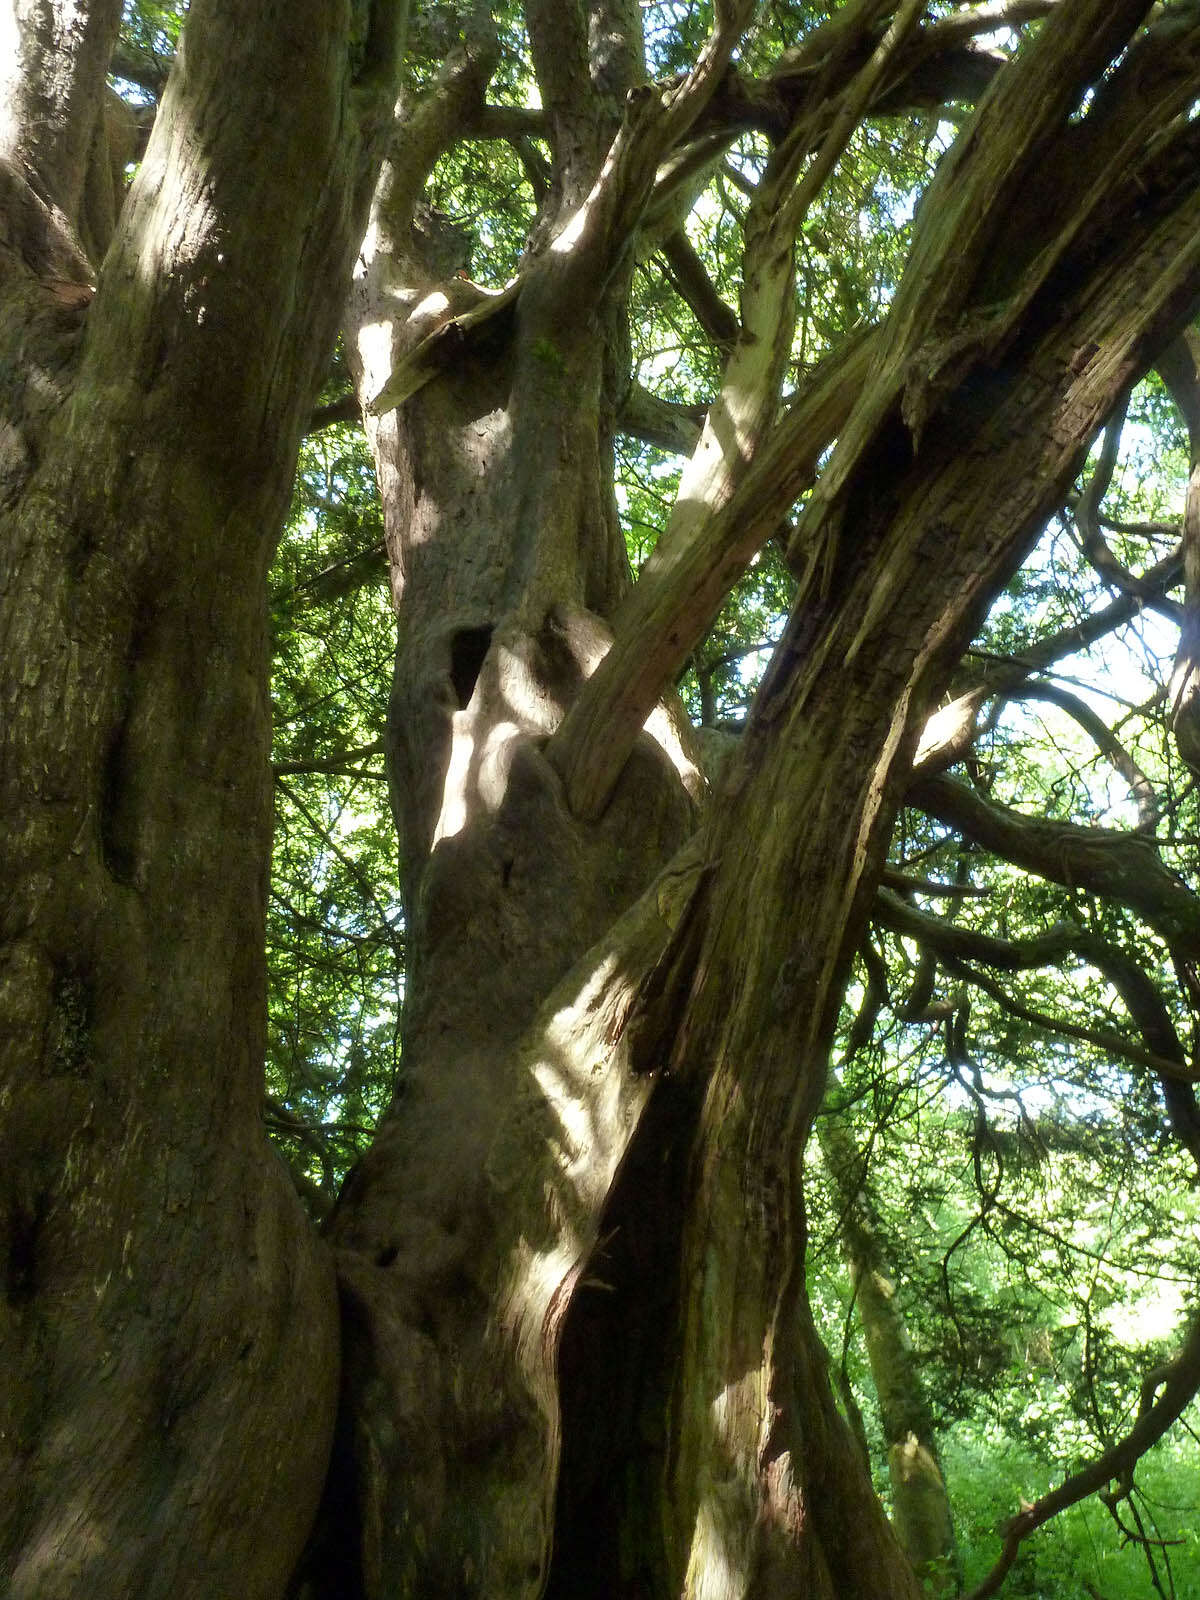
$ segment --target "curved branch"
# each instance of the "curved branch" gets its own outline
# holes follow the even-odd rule
[[[1080,697],[1052,683],[1040,681],[1024,685],[1012,698],[1039,700],[1056,706],[1072,718],[1090,737],[1115,770],[1128,782],[1137,808],[1139,831],[1154,833],[1160,816],[1158,797],[1150,780],[1100,716]]]
[[[499,57],[499,40],[489,7],[473,3],[463,20],[461,39],[449,53],[433,85],[396,120],[377,197],[377,208],[392,232],[394,246],[407,238],[413,209],[439,156],[482,114],[483,97]]]
[[[113,76],[135,85],[156,100],[161,96],[174,62],[174,55],[161,56],[119,43],[112,55],[108,70]]]
[[[1007,1014],[1051,1035],[1091,1045],[1114,1060],[1154,1072],[1163,1083],[1190,1085],[1196,1081],[1179,1062],[1138,1046],[1115,1030],[1074,1022],[1013,998],[1000,983],[983,975],[979,970],[947,955],[944,959],[947,970],[987,995]]]
[[[1073,507],[1073,517],[1080,535],[1083,553],[1102,581],[1122,591],[1143,598],[1142,582],[1119,562],[1105,539],[1100,527],[1099,516],[1101,504],[1110,487],[1118,459],[1129,398],[1126,394],[1105,429],[1100,455],[1093,471]]]
[[[1180,547],[1145,571],[1140,580],[1145,596],[1125,594],[1079,621],[1033,642],[1021,651],[1012,664],[1019,673],[1048,669],[1063,658],[1081,651],[1136,616],[1145,605],[1153,605],[1181,581],[1183,574],[1183,555]],[[996,688],[1002,687],[1001,680],[1008,667],[988,668],[985,675]]]
[[[1186,1062],[1185,1053],[1162,1000],[1151,980],[1126,953],[1073,925],[1062,923],[1040,936],[1022,940],[1005,939],[977,932],[913,906],[883,887],[877,895],[873,919],[888,930],[917,942],[924,951],[935,953],[948,969],[980,989],[1011,1015],[1049,1032],[1086,1042],[1134,1066],[1150,1069],[1161,1079],[1183,1087],[1198,1082],[1200,1077]],[[967,963],[981,963],[1010,973],[1056,966],[1067,954],[1075,954],[1101,972],[1120,994],[1132,1019],[1146,1040],[1145,1048],[1112,1029],[1076,1023],[1015,1000],[1000,986]]]
[[[1200,1389],[1200,1319],[1195,1320],[1177,1357],[1166,1367],[1153,1374],[1134,1425],[1120,1441],[1004,1525],[1004,1544],[1002,1554],[984,1580],[967,1594],[962,1600],[987,1600],[998,1591],[1025,1538],[1064,1509],[1101,1490],[1114,1479],[1122,1479],[1178,1419]]]
[[[959,42],[1004,28],[1014,28],[1045,17],[1061,0],[989,0],[989,3],[974,5],[969,12],[963,12],[932,22],[924,32],[927,43],[942,46],[950,42]]]
[[[1106,896],[1134,911],[1168,942],[1192,959],[1200,955],[1200,901],[1163,864],[1153,843],[1137,835],[1028,816],[983,798],[963,784],[946,776],[921,778],[909,789],[908,801],[998,856],[1053,882]]]

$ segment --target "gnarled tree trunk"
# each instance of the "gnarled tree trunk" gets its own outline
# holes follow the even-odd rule
[[[6,1245],[0,1324],[0,1586],[12,1597],[279,1594],[306,1536],[325,1469],[337,1378],[338,1329],[330,1265],[260,1127],[265,1018],[263,919],[271,820],[264,573],[287,505],[302,422],[325,364],[375,173],[371,150],[389,101],[396,17],[375,6],[375,66],[352,62],[349,7],[287,2],[254,9],[198,0],[132,193],[114,192],[101,131],[107,66],[122,6],[14,2],[0,164],[0,523],[2,816],[0,835],[0,1177]],[[93,197],[106,180],[116,233],[99,237]]]

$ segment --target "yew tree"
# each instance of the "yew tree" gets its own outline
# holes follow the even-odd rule
[[[1175,1135],[1200,1159],[1192,1075],[1133,974],[1077,929],[1034,949],[945,924],[880,886],[891,828],[903,801],[1047,878],[1114,896],[1189,956],[1195,904],[1143,836],[1123,845],[1030,829],[945,771],[970,752],[986,705],[1012,678],[963,670],[963,652],[1068,493],[1098,432],[1155,363],[1187,406],[1198,391],[1184,331],[1200,300],[1200,4],[1135,0],[668,4],[583,0],[430,7],[409,17],[399,0],[193,0],[170,50],[172,9],[97,0],[4,0],[0,7],[0,741],[0,1019],[4,1293],[0,1315],[0,1572],[13,1597],[617,1596],[837,1600],[920,1593],[832,1388],[806,1293],[802,1154],[823,1095],[840,1003],[868,918],[953,960],[1013,969],[1083,952],[1123,997]],[[382,504],[397,653],[382,743],[404,882],[402,1057],[391,1104],[318,1229],[264,1136],[265,906],[272,820],[267,582],[299,451],[340,337],[338,415],[362,418]],[[870,130],[938,129],[946,149],[921,185],[902,270],[869,316],[826,317],[818,349],[799,339],[796,264],[823,193]],[[728,594],[768,547],[791,576],[791,611],[751,710],[716,762],[674,690]],[[712,349],[706,404],[677,403],[631,366],[630,297],[649,260]],[[647,439],[687,457],[666,527],[634,581],[613,486],[618,438]],[[455,151],[502,148],[526,230],[481,214],[472,246],[429,198]],[[1056,1508],[1120,1475],[1195,1391],[1196,1335],[1127,1438],[1008,1529],[1008,1549]],[[706,270],[687,221],[716,183],[739,191],[737,307]],[[1176,736],[1194,761],[1193,628],[1200,506],[1188,503]]]

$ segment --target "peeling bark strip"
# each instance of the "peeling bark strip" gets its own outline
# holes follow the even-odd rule
[[[0,1335],[0,1585],[14,1598],[280,1594],[307,1534],[324,1471],[336,1384],[338,1339],[331,1267],[263,1138],[259,1121],[264,1041],[263,903],[270,834],[264,573],[288,500],[297,444],[327,355],[374,178],[392,63],[381,59],[379,87],[352,75],[349,7],[290,0],[247,9],[228,0],[195,0],[145,158],[129,195],[115,194],[100,126],[119,4],[10,0],[0,11],[6,54],[0,130],[0,595],[0,879],[4,897],[0,937],[0,1177],[10,1265]],[[371,6],[384,55],[400,8]],[[109,225],[96,203],[108,180]],[[61,281],[97,292],[63,295]]]
[[[837,1409],[805,1294],[800,1155],[821,1095],[836,1007],[921,726],[987,606],[1063,496],[1097,428],[1193,312],[1200,294],[1200,130],[1186,115],[1200,88],[1200,10],[1119,0],[1008,3],[929,22],[916,0],[850,0],[754,83],[737,63],[755,7],[717,0],[713,32],[679,81],[648,84],[637,0],[528,0],[524,13],[543,111],[486,106],[501,44],[488,7],[469,6],[427,87],[397,73],[402,3],[193,0],[145,157],[126,197],[101,127],[116,0],[0,0],[20,46],[6,62],[0,140],[0,796],[0,1093],[5,1270],[0,1343],[0,1571],[16,1600],[129,1596],[612,1600],[907,1600],[919,1590]],[[262,1140],[263,899],[270,824],[264,575],[340,309],[383,502],[398,651],[385,751],[404,861],[408,942],[403,1084],[318,1241]],[[728,352],[723,387],[702,423],[671,532],[634,586],[611,491],[613,434],[632,415],[625,320],[636,248],[678,228],[678,198],[747,126],[775,142],[750,218],[740,316],[714,305],[676,241],[670,259]],[[963,97],[982,98],[920,206],[909,264],[887,319],[818,366],[777,416],[790,339],[794,236],[862,116]],[[741,746],[710,801],[669,684],[741,571],[810,487],[792,546],[801,590]],[[447,274],[418,207],[436,160],[464,133],[548,141],[551,162],[525,148],[539,209],[515,283],[494,298]],[[1109,886],[1188,944],[1195,916],[1152,874],[1114,857]],[[1122,971],[1156,1071],[1179,1053],[1133,972]],[[1010,63],[968,47],[981,27],[1045,18]],[[1190,1344],[1134,1436],[1157,1437],[1195,1369]],[[1021,849],[1065,861],[1080,841],[1021,831]],[[967,806],[937,778],[920,792],[932,809]],[[988,807],[961,826],[1003,829]]]

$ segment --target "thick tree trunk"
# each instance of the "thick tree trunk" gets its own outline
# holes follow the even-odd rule
[[[622,299],[596,300],[588,319],[576,315],[580,286],[552,253],[523,289],[519,320],[494,351],[469,361],[369,428],[384,500],[399,640],[387,744],[406,876],[408,950],[402,1087],[369,1152],[349,1180],[331,1223],[348,1311],[344,1443],[357,1475],[356,1531],[333,1504],[311,1579],[326,1594],[342,1593],[357,1532],[366,1595],[532,1595],[540,1592],[551,1536],[559,1427],[554,1372],[560,1322],[645,1088],[606,1061],[637,982],[670,931],[654,905],[622,922],[622,916],[693,830],[703,783],[666,711],[638,746],[604,819],[595,826],[574,819],[542,747],[610,640],[603,620],[630,581],[612,493],[611,445]],[[360,389],[368,399],[421,333],[389,309],[439,292],[421,256],[390,236],[355,289],[350,332]],[[376,355],[382,325],[394,340],[382,372]]]
[[[847,1512],[846,1479],[827,1465],[849,1455],[824,1384],[797,1385],[796,1373],[816,1369],[798,1269],[787,1269],[803,1252],[802,1208],[790,1153],[804,1140],[817,1105],[845,968],[877,879],[882,844],[924,706],[975,623],[980,599],[1021,555],[1076,469],[1083,448],[1129,378],[1119,361],[1072,372],[1074,349],[1126,350],[1141,367],[1194,300],[1194,277],[1171,287],[1162,266],[1188,249],[1182,214],[1165,223],[1151,246],[1117,261],[1100,279],[1075,278],[1076,308],[1056,293],[1052,329],[1031,328],[1019,359],[989,381],[987,404],[964,437],[962,410],[908,461],[896,434],[864,458],[850,493],[846,527],[824,594],[819,576],[802,592],[727,783],[728,804],[715,814],[706,851],[715,871],[692,915],[704,921],[694,960],[685,963],[670,1075],[704,1082],[692,1159],[678,1315],[680,1363],[669,1406],[674,1569],[684,1593],[759,1596],[905,1594],[867,1504]],[[706,1588],[719,1551],[726,1554],[728,1581]],[[1022,438],[1045,439],[1044,455],[1032,463]],[[1149,307],[1153,285],[1166,289],[1159,322]],[[940,562],[946,581],[933,587],[927,576]]]
[[[264,572],[287,504],[300,426],[327,356],[372,177],[368,125],[388,103],[395,30],[379,8],[380,83],[353,79],[346,11],[292,0],[258,8],[252,23],[226,0],[196,0],[148,152],[102,264],[83,249],[87,175],[119,6],[18,4],[15,94],[0,160],[0,460],[2,778],[0,1000],[4,1296],[0,1309],[0,1586],[12,1597],[278,1595],[307,1531],[324,1471],[336,1388],[338,1336],[332,1271],[261,1131],[264,899],[271,821]]]

